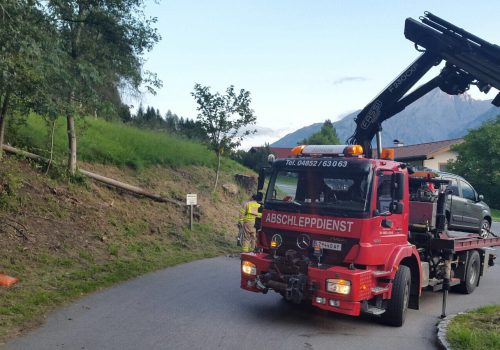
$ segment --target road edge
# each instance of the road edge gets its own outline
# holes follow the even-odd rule
[[[447,350],[453,350],[450,344],[447,339],[447,332],[449,324],[455,317],[459,315],[464,314],[464,312],[460,312],[460,313],[449,315],[444,318],[440,321],[438,322],[437,327],[437,334],[438,342],[441,348]]]

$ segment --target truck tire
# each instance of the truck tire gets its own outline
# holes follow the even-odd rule
[[[475,289],[477,285],[479,277],[480,271],[480,258],[479,254],[477,250],[473,250],[471,253],[469,258],[467,262],[465,278],[460,284],[455,287],[455,290],[461,293],[466,294],[471,294]]]
[[[481,238],[485,239],[488,238],[490,229],[490,223],[487,219],[483,219],[481,222],[481,225],[478,233],[480,234]]]
[[[400,265],[393,281],[392,296],[388,302],[386,310],[382,315],[382,320],[385,324],[397,327],[403,326],[407,312],[410,295],[411,275],[410,268],[404,265]]]

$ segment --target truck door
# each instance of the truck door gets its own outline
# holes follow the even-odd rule
[[[460,184],[462,192],[462,196],[464,201],[464,206],[462,214],[463,218],[463,225],[475,228],[479,227],[479,224],[482,219],[482,207],[478,206],[476,201],[477,195],[474,189],[469,184],[464,181],[460,180]]]
[[[380,215],[380,225],[383,235],[400,234],[403,232],[402,227],[402,214],[391,214],[391,206],[394,201],[392,185],[392,179],[393,171],[384,171],[377,176],[377,210]]]

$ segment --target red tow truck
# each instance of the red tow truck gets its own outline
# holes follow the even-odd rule
[[[257,246],[254,252],[241,254],[241,288],[255,292],[266,293],[272,289],[292,303],[311,302],[313,306],[332,312],[358,316],[361,312],[377,315],[388,325],[403,326],[407,308],[418,309],[422,289],[443,290],[443,316],[445,312],[447,291],[452,288],[464,293],[472,293],[495,258],[493,246],[500,246],[500,238],[494,236],[484,239],[477,234],[453,236],[448,233],[445,213],[449,195],[447,180],[416,172],[406,164],[394,161],[390,150],[382,149],[380,124],[437,86],[449,94],[464,93],[472,83],[485,92],[491,87],[500,88],[500,48],[485,41],[427,12],[420,23],[410,18],[406,20],[405,35],[423,49],[424,53],[369,104],[360,113],[356,119],[357,128],[348,145],[310,145],[293,148],[291,158],[272,160],[271,167],[262,169],[259,175],[258,194],[262,200],[262,218],[257,223]],[[447,64],[437,77],[405,95],[426,72],[443,59]],[[428,195],[421,197],[412,189],[423,187],[433,188]],[[372,158],[371,141],[377,135],[377,156]],[[265,199],[262,192],[266,175],[269,179]],[[491,103],[500,106],[500,94]]]

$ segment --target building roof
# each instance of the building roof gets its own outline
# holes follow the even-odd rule
[[[398,147],[394,147],[394,152],[395,160],[402,161],[417,160],[421,160],[428,159],[432,158],[435,154],[450,150],[451,146],[462,143],[463,139],[459,138],[457,139],[445,140],[426,143],[404,146]]]
[[[272,154],[273,153],[276,157],[277,159],[282,158],[288,158],[292,157],[291,153],[292,148],[273,147],[271,147]]]
[[[293,156],[289,152],[293,149],[291,148],[275,147],[271,147],[271,153],[274,154],[277,159],[282,158],[289,158]],[[249,151],[250,152],[255,152],[263,148],[264,147],[251,147]]]

